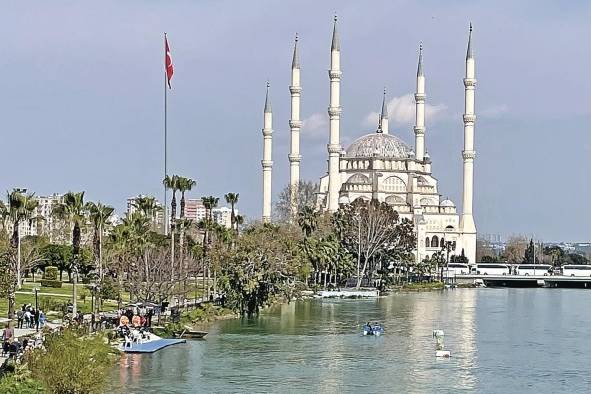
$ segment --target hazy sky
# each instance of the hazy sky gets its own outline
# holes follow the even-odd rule
[[[479,233],[529,233],[546,240],[591,240],[591,99],[590,2],[520,1],[146,1],[3,1],[0,25],[3,37],[0,54],[0,132],[2,136],[0,191],[24,186],[40,194],[86,189],[88,199],[105,201],[122,211],[127,197],[141,193],[162,196],[163,136],[163,31],[168,33],[176,70],[169,98],[169,171],[191,177],[199,183],[192,196],[240,192],[239,209],[249,217],[260,217],[261,207],[262,112],[266,79],[270,79],[274,114],[273,195],[289,181],[289,79],[294,32],[299,32],[302,73],[302,179],[316,180],[326,172],[326,163],[329,49],[333,12],[339,15],[343,70],[341,135],[343,145],[375,129],[370,114],[379,109],[382,87],[387,86],[390,101],[390,131],[412,145],[413,100],[418,44],[423,41],[428,104],[432,106],[427,121],[426,144],[442,194],[461,204],[461,165],[464,62],[469,20],[474,23],[474,49],[477,65],[476,113],[475,218]]]

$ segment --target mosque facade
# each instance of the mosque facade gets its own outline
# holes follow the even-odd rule
[[[455,202],[440,196],[437,179],[432,172],[432,163],[425,146],[426,127],[425,122],[425,75],[423,70],[422,51],[420,47],[416,77],[414,143],[413,148],[389,131],[385,91],[381,112],[376,130],[360,137],[344,149],[340,143],[340,119],[341,115],[340,96],[341,71],[340,66],[340,42],[335,18],[331,46],[331,66],[329,71],[330,89],[328,144],[328,172],[320,178],[317,206],[321,210],[335,212],[340,205],[350,203],[358,199],[385,202],[393,207],[401,217],[412,221],[417,235],[416,260],[421,261],[448,246],[452,247],[449,255],[459,255],[463,252],[471,264],[475,262],[476,248],[476,228],[472,212],[473,195],[474,125],[476,117],[474,112],[475,74],[475,65],[472,47],[472,26],[469,34],[463,83],[465,88],[465,110],[463,116],[464,146],[461,152],[463,163],[462,212],[458,212]],[[288,157],[290,164],[290,183],[295,200],[295,190],[299,181],[299,166],[302,158],[299,151],[300,115],[300,68],[296,36],[292,63],[291,94],[291,117],[290,124],[291,148]],[[272,113],[267,93],[265,108],[263,179],[263,221],[269,221],[271,216],[271,151]]]

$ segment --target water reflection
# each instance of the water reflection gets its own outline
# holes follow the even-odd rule
[[[586,339],[586,329],[591,319],[582,306],[591,301],[591,293],[583,290],[537,289],[460,289],[442,292],[403,293],[372,300],[328,300],[291,303],[271,309],[258,318],[221,321],[212,328],[207,339],[165,349],[152,355],[124,356],[114,375],[114,392],[137,393],[151,392],[174,393],[205,392],[308,392],[331,393],[354,392],[454,393],[459,392],[529,392],[541,393],[589,391],[591,384],[586,369],[591,346]],[[435,360],[433,329],[444,329],[446,348],[453,353],[450,360]],[[367,321],[383,322],[387,334],[379,338],[361,336],[361,325]],[[577,379],[577,386],[568,385],[572,379]]]

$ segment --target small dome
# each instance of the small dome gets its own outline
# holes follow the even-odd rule
[[[440,206],[443,207],[455,207],[455,205],[451,200],[447,199],[441,201]]]
[[[404,142],[394,135],[379,133],[372,133],[359,138],[355,141],[347,148],[345,157],[350,158],[367,158],[372,157],[389,158],[404,159],[409,157],[409,153],[411,150]]]

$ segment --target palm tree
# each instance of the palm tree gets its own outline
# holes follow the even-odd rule
[[[68,221],[72,229],[72,268],[74,280],[73,283],[73,315],[75,316],[77,312],[77,281],[81,239],[81,226],[85,220],[86,211],[86,207],[84,203],[84,192],[68,192],[63,196],[63,201],[54,208],[54,214],[59,217]]]
[[[104,205],[101,203],[88,202],[86,208],[89,212],[89,216],[94,228],[93,245],[96,265],[98,269],[98,278],[99,290],[102,286],[103,278],[102,251],[102,238],[105,226],[108,224],[110,218],[114,211],[113,207]],[[97,309],[97,313],[100,309],[100,302],[98,298],[96,303]]]
[[[309,237],[312,233],[312,232],[316,230],[318,223],[318,213],[312,207],[306,206],[297,214],[297,222],[306,237]]]
[[[242,215],[236,215],[235,219],[236,223],[236,234],[238,237],[239,233],[239,229],[242,224],[243,226],[244,220],[244,216]]]
[[[170,225],[171,233],[174,233],[174,225],[176,218],[176,209],[177,205],[176,198],[176,191],[179,190],[179,176],[175,175],[170,176],[166,175],[163,181],[163,185],[168,189],[172,190],[171,211],[170,221]]]
[[[175,255],[175,235],[176,213],[176,192],[179,188],[179,177],[175,175],[170,176],[166,175],[163,181],[165,187],[172,190],[171,211],[170,223],[171,245],[171,277],[174,277]]]
[[[12,229],[11,246],[16,250],[16,285],[17,289],[21,289],[21,246],[20,223],[24,222],[28,222],[30,227],[32,222],[34,213],[38,205],[38,202],[35,198],[33,193],[24,194],[21,190],[16,189],[8,194],[8,206],[5,214],[9,217],[12,225]]]
[[[179,191],[181,192],[180,211],[180,218],[184,218],[185,214],[185,192],[190,191],[197,185],[196,181],[190,178],[182,177],[178,177],[178,182],[177,186]]]
[[[189,191],[196,185],[196,181],[190,178],[181,177],[179,175],[177,185],[178,189],[181,193],[180,212],[180,218],[183,222],[185,215],[185,192]],[[184,269],[184,253],[185,231],[189,223],[179,223],[179,228],[180,232],[179,239],[179,259],[180,269]]]
[[[152,222],[152,230],[156,232],[157,218],[157,214],[162,211],[162,207],[158,203],[155,197],[151,196],[145,196],[139,195],[133,200],[132,205],[135,209],[139,210],[143,215],[149,218]]]
[[[239,193],[227,193],[225,196],[226,202],[231,205],[231,226],[232,230],[237,232],[236,223],[235,206],[238,202],[239,197]]]
[[[202,202],[206,210],[204,230],[203,247],[203,257],[206,258],[208,246],[211,242],[211,229],[213,225],[213,217],[212,213],[213,209],[218,205],[219,198],[212,196],[202,197]],[[209,262],[207,262],[207,268],[204,270],[207,271],[207,283],[209,283],[210,275],[209,266]],[[209,297],[209,288],[207,285],[207,289],[204,289]],[[204,288],[205,286],[205,278],[204,280]]]

